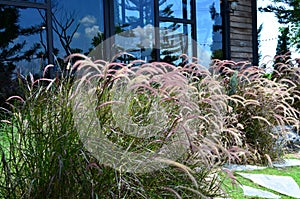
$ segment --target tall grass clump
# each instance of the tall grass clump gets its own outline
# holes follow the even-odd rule
[[[228,102],[232,110],[230,114],[236,121],[241,128],[241,135],[243,135],[246,144],[245,146],[249,151],[248,162],[266,164],[273,160],[281,157],[284,151],[283,146],[278,142],[279,137],[284,138],[285,134],[284,130],[286,125],[299,128],[299,108],[296,104],[299,97],[299,83],[295,82],[299,80],[299,76],[296,72],[292,76],[286,75],[281,78],[267,78],[264,70],[254,66],[250,66],[246,63],[237,63],[225,61],[216,63],[215,67],[217,71],[222,71],[222,78],[227,91],[227,95],[230,97]],[[276,126],[281,129],[280,133],[275,133]],[[283,75],[282,70],[275,73]],[[238,68],[238,70],[234,70],[231,68]]]
[[[198,198],[212,197],[222,195],[220,188],[221,181],[216,174],[217,170],[213,165],[220,160],[222,155],[232,155],[221,146],[218,138],[222,124],[223,111],[227,106],[221,95],[222,90],[217,81],[205,70],[196,64],[180,68],[164,63],[134,63],[130,65],[124,65],[99,61],[93,62],[81,55],[77,55],[82,59],[73,66],[77,68],[76,77],[71,76],[52,79],[41,78],[36,80],[31,77],[24,79],[24,96],[13,96],[6,100],[10,107],[7,111],[9,117],[2,121],[1,136],[6,138],[7,142],[1,142],[1,154],[0,197],[7,198],[174,198],[183,198],[187,197]],[[95,120],[91,120],[88,109],[84,110],[86,106],[95,110]],[[98,131],[94,131],[93,121],[99,126]],[[105,148],[106,144],[114,143],[113,148]],[[156,132],[149,134],[149,128]],[[195,81],[203,79],[201,84]],[[112,161],[119,157],[121,161]],[[85,135],[81,129],[87,130]],[[97,144],[90,145],[90,141]],[[118,150],[113,150],[115,146]]]
[[[298,111],[298,115],[299,117],[300,105],[300,98],[299,100],[300,92],[300,74],[299,59],[293,60],[288,57],[290,56],[279,56],[275,58],[274,70],[275,68],[271,77],[272,79],[278,82],[283,82],[286,84],[290,87],[292,92],[291,92],[294,99],[294,102],[290,104],[293,107]],[[276,60],[280,60],[281,61],[276,61]],[[298,131],[299,133],[299,128]]]
[[[138,67],[134,67],[139,61],[130,65],[124,66],[117,65],[122,69],[117,71],[113,69],[114,65],[112,64],[107,68],[100,66],[101,70],[93,70],[97,73],[89,73],[87,80],[97,76],[101,79],[112,79],[112,83],[116,85],[116,80],[125,78],[130,91],[135,91],[138,95],[117,101],[116,99],[115,89],[111,89],[109,102],[99,106],[106,109],[105,115],[114,111],[117,103],[125,104],[125,108],[129,114],[123,114],[123,110],[119,107],[119,113],[115,114],[113,118],[118,114],[117,121],[112,120],[112,124],[108,124],[117,128],[108,130],[109,133],[114,132],[113,136],[120,135],[124,136],[124,131],[127,131],[125,136],[135,128],[127,124],[133,121],[138,121],[140,125],[148,128],[153,126],[147,124],[153,113],[145,107],[145,103],[155,107],[155,103],[159,103],[159,110],[163,109],[168,115],[160,121],[156,116],[157,121],[150,122],[152,125],[156,122],[154,126],[158,126],[162,124],[163,128],[155,128],[161,137],[153,136],[153,139],[166,142],[170,135],[176,134],[180,137],[179,144],[184,145],[186,152],[182,161],[189,162],[196,162],[204,167],[209,168],[227,161],[238,161],[239,157],[245,155],[243,136],[241,133],[239,123],[230,124],[228,114],[232,108],[229,104],[229,98],[226,92],[226,89],[220,79],[220,74],[212,74],[207,69],[196,62],[179,67],[164,63],[156,62],[150,64],[141,62]],[[80,65],[84,69],[98,66],[90,62],[83,61]],[[150,140],[141,139],[137,144],[146,143]],[[112,78],[104,77],[108,74],[114,74]],[[131,110],[135,105],[138,110]],[[126,125],[122,130],[118,127]],[[228,135],[228,139],[224,139],[224,135]],[[167,158],[173,158],[171,153]],[[161,112],[154,109],[156,114]],[[117,91],[121,90],[118,86]],[[138,130],[144,130],[144,127]],[[126,105],[127,101],[131,102]]]
[[[263,163],[280,155],[272,130],[273,126],[292,125],[297,126],[299,112],[294,105],[299,96],[293,80],[276,80],[265,78],[261,70],[254,67],[241,68],[238,72],[230,69],[230,65],[237,65],[237,63],[225,61],[214,61],[211,72],[196,62],[189,63],[180,67],[160,62],[147,63],[138,60],[126,65],[119,63],[109,63],[98,60],[94,62],[82,55],[76,54],[68,58],[77,60],[69,72],[70,76],[63,76],[52,79],[30,77],[22,80],[24,96],[13,96],[7,99],[7,104],[11,107],[7,110],[8,118],[1,121],[1,136],[5,141],[0,143],[1,160],[0,189],[0,197],[8,198],[206,198],[225,195],[221,189],[222,180],[217,174],[220,170],[219,166],[227,162],[244,162],[257,161]]]
[[[24,85],[25,93],[25,97],[14,96],[10,97],[7,101],[11,106],[9,113],[10,117],[4,124],[3,132],[8,140],[8,144],[1,145],[2,156],[1,177],[1,197],[10,198],[40,198],[43,196],[50,198],[54,198],[71,196],[78,197],[86,197],[90,194],[86,192],[85,187],[91,187],[91,182],[84,178],[88,175],[89,171],[86,167],[87,163],[85,153],[77,136],[76,131],[73,125],[72,114],[68,99],[70,83],[68,79],[53,79],[53,80],[42,78],[43,79],[33,80]]]
[[[142,61],[136,61],[127,66],[115,63],[105,64],[98,62],[94,63],[86,59],[74,65],[82,76],[77,83],[75,95],[75,107],[79,110],[76,115],[80,118],[97,118],[82,129],[82,122],[76,125],[82,131],[78,133],[84,138],[84,144],[91,151],[96,152],[95,157],[123,172],[129,171],[152,170],[162,169],[155,172],[164,179],[165,174],[169,173],[169,166],[176,165],[182,167],[195,168],[198,172],[194,173],[196,177],[203,172],[207,174],[213,173],[216,165],[227,159],[236,159],[227,148],[222,145],[221,139],[223,130],[232,133],[232,141],[236,146],[241,145],[239,136],[233,128],[226,130],[223,118],[226,114],[227,106],[227,100],[224,90],[215,77],[210,74],[208,70],[198,64],[188,64],[183,67],[176,67],[166,63],[156,62],[149,64]],[[207,184],[214,190],[220,186],[212,186],[212,182],[217,185],[216,178],[207,176],[203,180],[197,179],[203,184],[196,186],[195,193],[210,192],[204,188]],[[86,107],[86,103],[97,108],[97,114],[91,115]],[[111,145],[110,140],[119,145],[113,145],[114,152],[108,153],[107,148]],[[177,194],[182,192],[180,186],[168,190]],[[91,140],[102,140],[102,145],[94,144]],[[126,149],[126,153],[119,150],[118,146]],[[126,164],[115,160],[127,160]],[[161,164],[165,164],[166,167],[161,168]],[[89,129],[87,136],[85,129]],[[147,175],[151,178],[153,173]],[[110,141],[104,141],[106,137]],[[101,129],[100,133],[96,129]],[[97,128],[93,129],[95,124]]]

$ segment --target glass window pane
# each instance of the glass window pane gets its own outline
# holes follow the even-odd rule
[[[45,13],[36,9],[16,8],[18,7],[0,5],[0,79],[0,106],[5,106],[5,100],[12,95],[20,95],[21,90],[18,86],[18,82],[16,78],[21,74],[23,76],[27,76],[29,72],[36,76],[35,78],[39,77],[44,67],[47,63],[46,54],[46,36],[44,19]]]
[[[114,53],[112,57],[120,52],[128,52],[135,57],[125,56],[121,56],[115,61],[126,62],[130,61],[133,59],[141,59],[147,61],[153,60],[153,56],[154,36],[154,31],[153,27],[154,23],[154,0],[146,0],[142,1],[132,0],[114,0],[114,26],[116,35],[113,39],[114,47],[116,49],[112,50]]]
[[[127,30],[133,29],[139,26],[143,27],[149,24],[154,24],[154,0],[145,0],[141,1],[131,0],[115,0],[114,3],[115,8],[114,13],[115,17],[114,22],[115,20],[115,25],[116,33],[118,33]]]
[[[220,5],[219,1],[213,3],[209,0],[202,0],[197,2],[197,7],[196,11],[197,19],[197,33],[198,53],[198,57],[204,62],[201,64],[208,66],[209,64],[209,60],[214,59],[222,59],[222,22]]]
[[[177,23],[169,22],[161,22],[160,25],[160,46],[161,60],[165,62],[172,63],[176,65],[180,65],[182,61],[179,57],[179,56],[183,54],[187,54],[189,56],[193,56],[193,42],[191,34],[191,29],[192,29],[190,24]]]
[[[191,0],[159,0],[159,13],[161,17],[182,18],[180,19],[191,19]]]
[[[132,55],[134,57],[125,55],[126,56],[118,56],[118,59],[113,61],[128,63],[127,62],[138,59],[150,62],[154,60],[154,49],[154,30],[152,25],[148,25],[144,27],[139,27],[131,30],[116,34],[113,39],[114,41],[114,51],[116,56],[120,53],[126,52]]]
[[[90,51],[100,44],[104,39],[104,19],[103,2],[100,0],[66,0],[62,1],[56,1],[52,3],[53,5],[52,11],[53,13],[53,22],[54,44],[55,51],[54,53],[56,60],[62,69],[67,65],[64,62],[64,58],[69,55],[73,53],[82,53],[88,55]]]
[[[45,13],[43,10],[39,10],[30,8],[18,8],[10,6],[0,6],[0,19],[1,17],[0,26],[0,72],[8,72],[8,71],[16,73],[17,71],[26,76],[30,72],[33,74],[39,74],[47,62],[46,57],[47,46],[46,39],[46,30],[44,16],[45,18]]]

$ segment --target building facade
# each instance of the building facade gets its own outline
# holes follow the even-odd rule
[[[230,54],[229,58],[236,61],[250,61],[254,65],[258,65],[258,43],[257,39],[258,35],[257,28],[257,0],[239,0],[233,12],[230,12],[230,50],[231,54]]]
[[[0,13],[1,17],[0,28],[0,66],[6,67],[17,68],[23,73],[37,71],[48,64],[63,65],[64,58],[73,53],[83,53],[95,59],[113,60],[118,53],[126,51],[133,56],[121,55],[113,61],[128,62],[134,59],[141,59],[147,61],[167,61],[176,64],[180,64],[183,58],[179,56],[184,54],[198,58],[201,64],[208,66],[211,59],[231,59],[235,61],[250,61],[256,65],[258,61],[256,11],[256,1],[252,0],[142,0],[68,0],[61,1],[56,0],[0,0]]]

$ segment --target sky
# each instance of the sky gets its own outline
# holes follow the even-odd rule
[[[258,25],[263,24],[263,27],[260,38],[260,43],[259,54],[260,52],[262,56],[262,59],[267,60],[273,58],[276,54],[276,50],[279,32],[278,33],[278,28],[282,25],[278,23],[278,21],[274,13],[262,13],[258,11],[257,15]],[[273,3],[271,0],[258,0],[257,3],[258,8],[266,6]],[[295,52],[295,50],[291,49],[293,58],[299,58],[300,54]]]

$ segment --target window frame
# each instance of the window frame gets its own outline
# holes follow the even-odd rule
[[[54,60],[53,51],[54,50],[53,43],[52,20],[52,15],[51,0],[45,0],[45,3],[23,1],[19,0],[12,1],[8,0],[0,0],[0,5],[6,5],[19,7],[34,8],[41,9],[45,10],[46,16],[46,29],[47,39],[48,61],[49,64],[54,64]],[[187,19],[187,17],[179,18],[173,18],[163,17],[159,16],[159,0],[154,0],[154,26],[159,27],[159,22],[173,22],[187,24],[192,24],[192,39],[197,41],[197,27],[196,4],[196,0],[191,0],[191,19]],[[231,60],[230,35],[230,11],[229,13],[230,0],[222,0],[221,3],[222,29],[222,41],[223,59]],[[114,1],[108,0],[102,0],[104,8],[104,34],[106,39],[111,37],[115,34],[114,29],[114,22],[110,19],[114,18]],[[256,17],[256,0],[251,0],[253,9],[253,22],[253,60],[256,64],[258,55],[257,37],[258,36],[254,35],[257,31],[255,26],[257,22],[255,21]],[[160,43],[159,30],[155,29],[155,51],[156,57],[158,62],[160,57],[159,43]],[[108,49],[112,44],[113,40],[111,40],[111,43],[106,42],[106,49]],[[106,58],[111,56],[108,50],[106,50]],[[193,52],[197,54],[196,46],[193,45]],[[187,15],[186,10],[183,10],[183,16]],[[182,0],[183,4],[187,2],[187,0]]]
[[[187,8],[183,8],[183,18],[163,17],[159,15],[159,0],[154,0],[154,27],[158,27],[159,28],[155,28],[155,44],[154,48],[156,61],[160,61],[160,31],[159,33],[160,22],[171,22],[187,24],[191,24],[192,28],[192,39],[197,42],[197,30],[196,7],[196,0],[190,0],[191,5],[191,19],[186,19],[188,18],[184,15],[187,15]],[[104,32],[106,39],[109,38],[113,38],[114,34],[115,34],[114,27],[114,21],[109,19],[114,19],[115,15],[114,14],[114,1],[112,0],[103,0],[104,8],[104,22],[105,20],[104,27]],[[194,41],[192,45],[193,56],[196,57],[197,55],[197,47],[195,43]],[[105,50],[106,48],[107,49],[111,46],[112,46],[113,39],[109,39],[111,43],[106,42]],[[182,3],[187,3],[187,0],[182,0]],[[106,57],[111,57],[113,56],[107,54]],[[108,51],[106,50],[106,54]]]
[[[159,0],[154,0],[155,9],[157,10],[154,17],[155,23],[155,27],[160,27],[160,22],[169,22],[187,24],[185,25],[190,24],[191,26],[191,33],[192,39],[193,41],[197,41],[197,26],[196,7],[196,0],[190,0],[191,12],[191,18],[187,20],[187,8],[182,7],[183,17],[184,18],[165,17],[161,17],[159,14]],[[156,55],[157,61],[160,61],[160,32],[156,30],[155,34],[156,50],[157,48]],[[192,55],[193,57],[197,57],[197,47],[195,42],[192,42]],[[187,4],[187,0],[181,0],[183,4]]]

